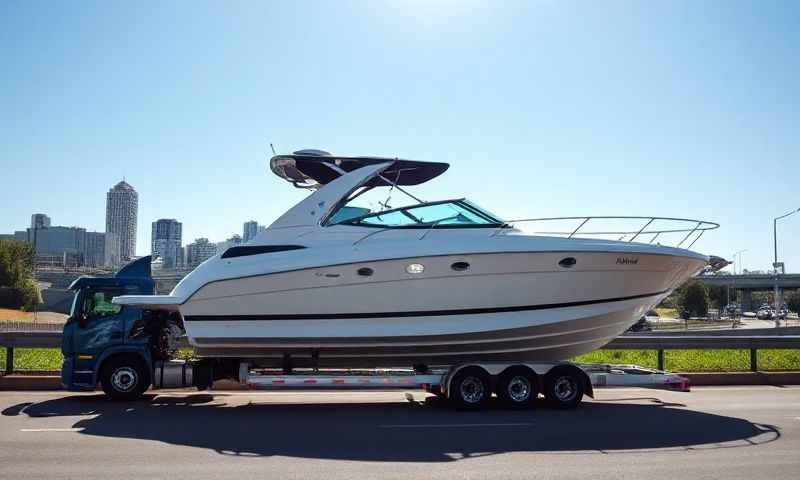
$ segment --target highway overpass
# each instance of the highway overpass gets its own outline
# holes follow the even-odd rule
[[[741,298],[741,304],[743,311],[752,310],[752,292],[757,291],[773,291],[775,282],[773,274],[751,274],[729,275],[718,275],[701,275],[695,278],[707,286],[714,286],[729,287],[737,292],[737,297]],[[796,273],[779,275],[778,282],[779,291],[800,289],[800,274]]]

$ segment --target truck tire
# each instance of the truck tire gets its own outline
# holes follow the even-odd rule
[[[545,377],[545,396],[549,403],[555,407],[561,409],[574,409],[580,404],[585,391],[584,378],[583,372],[576,367],[564,365],[557,366],[548,372]]]
[[[100,379],[103,390],[108,397],[114,400],[134,400],[139,399],[149,386],[150,382],[148,373],[144,362],[140,357],[133,355],[119,355],[113,357],[105,362],[101,370]]]
[[[465,367],[457,372],[452,378],[448,392],[449,399],[454,406],[459,409],[470,410],[476,410],[484,407],[491,397],[491,377],[485,370],[479,367]]]
[[[530,407],[536,399],[538,395],[538,380],[535,373],[526,367],[520,366],[514,366],[503,371],[499,377],[497,385],[497,393],[498,397],[503,404],[508,407],[521,409]]]

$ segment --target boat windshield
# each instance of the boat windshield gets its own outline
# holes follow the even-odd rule
[[[464,199],[458,199],[424,203],[351,217],[345,215],[340,219],[338,213],[332,217],[333,221],[329,223],[389,228],[450,227],[495,227],[502,226],[504,222],[491,214]]]

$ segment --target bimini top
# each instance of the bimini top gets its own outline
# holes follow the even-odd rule
[[[416,185],[429,181],[446,171],[449,167],[448,163],[415,161],[393,158],[371,157],[356,157],[338,156],[319,150],[301,150],[289,155],[277,155],[271,158],[270,167],[273,172],[280,177],[292,183],[294,187],[316,189],[334,180],[344,174],[365,166],[389,162],[394,162],[381,175],[374,178],[364,185],[369,187],[397,185]]]

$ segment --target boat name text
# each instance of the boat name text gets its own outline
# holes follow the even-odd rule
[[[616,260],[616,264],[627,265],[634,265],[638,264],[638,258],[620,257],[619,256]]]

